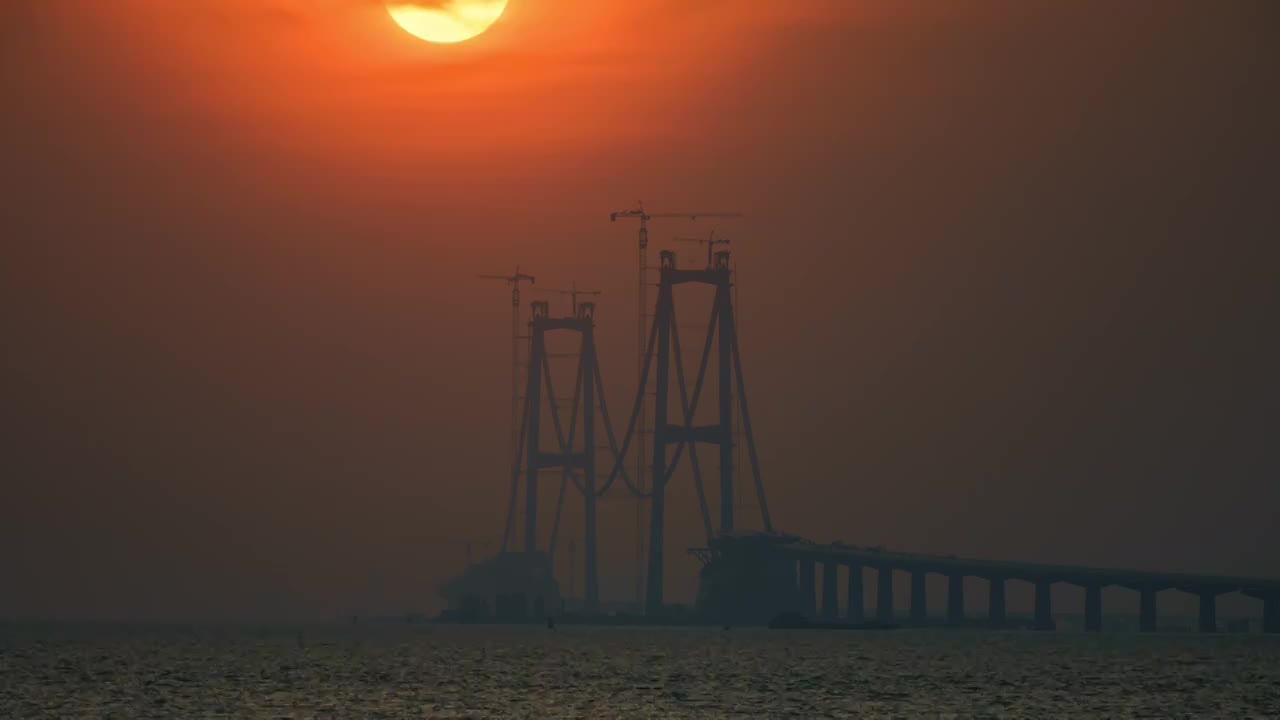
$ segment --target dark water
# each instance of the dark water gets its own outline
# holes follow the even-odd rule
[[[1258,635],[1210,636],[951,631],[844,632],[695,629],[670,629],[411,626],[323,626],[289,627],[0,625],[0,718],[143,717],[168,718],[563,717],[844,717],[1280,717],[1280,640]]]

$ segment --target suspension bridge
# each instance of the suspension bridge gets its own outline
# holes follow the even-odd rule
[[[614,489],[637,501],[637,564],[645,616],[660,620],[667,607],[663,584],[666,556],[667,489],[677,468],[688,465],[706,546],[689,550],[702,562],[696,611],[708,623],[762,624],[782,612],[861,623],[869,614],[864,602],[868,573],[875,585],[875,620],[929,623],[926,579],[931,573],[946,577],[946,621],[957,625],[970,619],[965,596],[965,578],[983,578],[988,586],[983,624],[1000,627],[1007,623],[1006,584],[1018,581],[1034,585],[1033,628],[1053,630],[1052,586],[1065,583],[1085,590],[1085,630],[1102,629],[1102,589],[1121,586],[1139,594],[1139,629],[1157,630],[1157,594],[1174,588],[1199,598],[1198,629],[1217,630],[1217,597],[1234,591],[1261,601],[1264,632],[1280,633],[1280,579],[1207,575],[964,558],[891,551],[881,547],[818,543],[774,530],[750,416],[735,314],[734,269],[729,251],[713,248],[728,241],[709,236],[704,267],[680,268],[672,250],[659,253],[657,298],[651,314],[646,316],[648,221],[654,218],[739,217],[736,213],[647,214],[642,208],[613,215],[640,219],[641,347],[637,389],[620,437],[608,409],[595,340],[596,302],[578,302],[578,294],[599,295],[598,291],[553,290],[574,297],[570,316],[553,316],[547,301],[530,302],[527,336],[518,334],[519,283],[534,280],[527,274],[484,276],[508,281],[513,287],[513,353],[510,485],[500,551],[440,588],[455,617],[518,619],[554,614],[563,606],[553,562],[569,488],[582,503],[582,611],[589,616],[600,611],[597,501]],[[685,370],[674,289],[685,284],[711,289],[710,313],[693,377]],[[554,385],[547,338],[554,333],[577,337],[576,369],[567,407]],[[745,443],[747,476],[759,512],[758,525],[744,530],[734,512],[738,478],[735,449]],[[540,478],[557,471],[560,479],[547,542],[540,542]],[[714,452],[718,503],[716,518],[709,504],[699,448]],[[910,603],[901,619],[894,607],[894,574],[910,577]],[[715,407],[700,413],[708,385],[714,385]],[[527,362],[520,366],[517,349],[527,339]],[[603,430],[605,445],[598,445],[597,430]],[[517,368],[524,367],[523,392]],[[845,603],[840,603],[842,574]]]

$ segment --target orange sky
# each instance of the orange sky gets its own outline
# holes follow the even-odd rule
[[[522,265],[546,284],[602,288],[600,344],[616,425],[626,408],[634,359],[634,226],[609,225],[606,215],[642,199],[653,209],[741,209],[749,218],[730,229],[742,275],[742,348],[773,511],[779,525],[819,538],[980,555],[1276,574],[1277,457],[1260,418],[1274,417],[1277,346],[1264,311],[1275,285],[1258,249],[1274,235],[1277,105],[1266,74],[1278,45],[1271,4],[709,0],[515,0],[496,27],[464,46],[432,47],[399,30],[375,0],[68,0],[8,3],[0,10],[2,236],[9,500],[0,504],[0,544],[17,550],[17,595],[0,593],[0,614],[171,616],[334,612],[357,605],[431,605],[434,584],[462,561],[441,539],[497,532],[504,504],[507,290],[472,277]],[[669,536],[672,600],[691,599],[693,565],[681,549],[701,542],[686,485]],[[630,595],[630,539],[625,506],[613,505],[602,580],[606,598]],[[707,226],[656,228],[655,245]]]

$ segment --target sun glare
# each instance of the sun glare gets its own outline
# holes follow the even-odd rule
[[[442,0],[438,2],[387,2],[387,9],[392,18],[408,32],[424,40],[435,43],[458,43],[472,38],[484,32],[502,15],[509,0]]]

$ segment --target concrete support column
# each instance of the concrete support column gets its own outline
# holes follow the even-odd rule
[[[911,574],[911,593],[910,616],[912,624],[923,625],[927,620],[926,572],[922,570],[913,570]]]
[[[864,607],[863,570],[862,566],[857,564],[851,564],[848,568],[847,593],[846,609],[847,613],[847,620],[852,623],[859,623],[864,621],[865,612]]]
[[[1141,632],[1154,632],[1157,628],[1157,612],[1156,591],[1154,587],[1146,586],[1140,589],[1140,620],[1139,624]]]
[[[1216,599],[1217,593],[1212,590],[1201,590],[1199,597],[1199,618],[1198,629],[1202,632],[1216,632],[1217,628],[1216,617]]]
[[[882,567],[878,569],[877,588],[877,619],[883,622],[891,622],[894,616],[893,603],[893,569],[888,567]]]
[[[947,610],[948,622],[952,624],[961,624],[964,620],[964,575],[949,575],[948,580],[948,603]]]
[[[1052,583],[1048,580],[1037,580],[1035,586],[1035,606],[1034,629],[1039,630],[1054,630],[1051,605],[1051,591]]]
[[[815,560],[806,557],[799,561],[799,575],[801,606],[801,612],[807,617],[816,617]]]
[[[1097,584],[1090,584],[1085,587],[1086,598],[1085,605],[1085,631],[1100,631],[1102,624],[1102,609],[1101,586]]]
[[[838,618],[838,598],[837,577],[838,563],[833,560],[826,560],[823,564],[823,590],[822,615],[824,619],[834,620]]]
[[[1263,630],[1267,633],[1280,633],[1280,591],[1273,591],[1263,597],[1264,608],[1263,611]]]
[[[1006,623],[1005,579],[1001,577],[990,577],[989,582],[989,621],[992,626],[1002,626]]]

